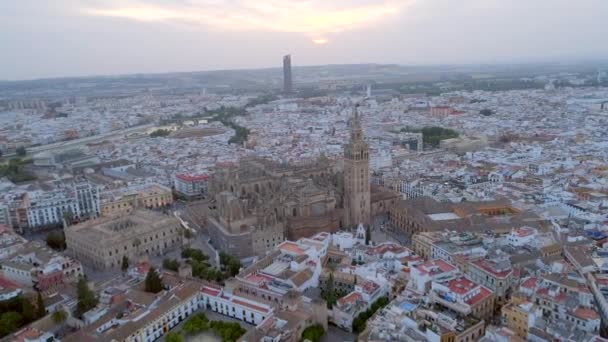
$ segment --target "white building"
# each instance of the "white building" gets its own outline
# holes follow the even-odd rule
[[[512,229],[510,233],[507,238],[508,244],[514,247],[521,247],[527,245],[534,245],[538,237],[538,230],[534,228],[525,226],[516,229]]]
[[[256,325],[260,323],[272,314],[273,309],[268,305],[235,295],[224,289],[208,286],[204,286],[201,290],[201,306],[209,310]]]
[[[64,215],[71,213],[72,217],[77,218],[92,216],[99,216],[100,212],[100,192],[98,187],[87,182],[80,182],[51,191],[38,191],[28,193],[27,210],[27,218],[29,227],[33,228],[51,225],[57,225],[63,222]]]
[[[207,192],[207,188],[209,176],[205,174],[198,175],[176,174],[174,177],[174,183],[175,191],[179,194],[184,196],[188,198],[197,198],[203,196]]]

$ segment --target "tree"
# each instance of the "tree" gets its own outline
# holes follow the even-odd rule
[[[193,234],[189,229],[185,229],[183,233],[183,237],[187,240],[188,244],[189,245],[190,245],[190,241],[193,237],[194,236]]]
[[[168,342],[182,342],[183,340],[182,335],[177,332],[173,332],[169,331],[165,336],[165,341]]]
[[[328,279],[321,290],[321,296],[327,303],[328,308],[331,309],[336,302],[337,302],[337,298],[335,288],[333,273],[330,273]]]
[[[174,259],[169,259],[167,258],[163,260],[163,268],[174,271],[178,271],[180,265],[179,261],[178,261]]]
[[[52,313],[51,317],[53,321],[57,324],[60,324],[64,322],[67,318],[67,313],[62,309],[60,309]]]
[[[98,303],[98,299],[93,291],[91,291],[85,278],[81,277],[78,281],[77,286],[77,297],[78,301],[76,309],[76,316],[81,318],[84,313],[90,310],[95,307]]]
[[[154,138],[157,137],[163,137],[167,136],[171,133],[169,130],[163,129],[158,129],[150,133],[150,137]]]
[[[22,326],[23,318],[21,314],[17,312],[11,311],[9,312],[5,312],[0,315],[0,337],[5,336]]]
[[[40,291],[38,291],[37,294],[36,307],[37,305],[37,317],[40,318],[45,316],[46,314],[46,309],[42,295]]]
[[[220,263],[223,268],[228,271],[228,272],[230,276],[234,276],[239,273],[241,267],[242,267],[241,263],[239,259],[229,254],[222,251],[221,253],[220,251]]]
[[[23,146],[21,146],[17,148],[16,151],[17,156],[22,157],[26,155],[27,153],[27,151],[25,147]]]
[[[353,321],[352,326],[353,332],[357,333],[357,334],[365,330],[367,320],[374,315],[376,311],[387,305],[389,301],[387,297],[382,297],[375,301],[369,309],[365,311],[360,313]]]
[[[185,322],[183,326],[183,331],[190,335],[194,335],[206,330],[209,329],[209,321],[204,313],[197,313]]]
[[[309,340],[313,342],[319,342],[321,338],[325,332],[323,328],[320,324],[316,324],[308,327],[303,331],[301,341]]]
[[[48,234],[47,233],[46,241],[47,245],[51,248],[60,251],[64,250],[66,247],[65,237],[65,233],[62,231],[55,231]]]
[[[155,267],[150,267],[145,279],[145,291],[147,292],[156,293],[160,292],[163,288],[162,280],[161,279],[158,273],[154,268]]]
[[[34,313],[34,309],[32,305],[32,304],[28,298],[24,298],[21,303],[22,304],[21,313],[22,316],[24,320],[28,322],[36,319],[36,314]]]
[[[125,255],[123,255],[121,265],[121,269],[124,273],[125,272],[128,270],[129,266],[129,261],[127,256]]]
[[[206,260],[210,258],[199,249],[189,248],[187,248],[182,251],[181,256],[183,258],[189,258],[201,262]]]
[[[369,245],[371,240],[371,227],[369,226],[367,226],[365,232],[365,245]]]

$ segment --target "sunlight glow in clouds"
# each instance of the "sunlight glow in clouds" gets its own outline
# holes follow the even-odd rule
[[[242,0],[229,1],[208,0],[189,1],[187,5],[164,4],[160,3],[152,4],[133,3],[128,1],[120,1],[103,8],[84,8],[84,13],[95,16],[115,17],[147,22],[169,22],[188,23],[225,31],[262,31],[302,33],[310,36],[312,43],[322,45],[330,41],[322,36],[328,33],[338,33],[372,25],[387,17],[399,13],[411,0],[386,0],[382,1],[364,0],[354,0],[350,1],[338,0],[325,1],[319,0]]]

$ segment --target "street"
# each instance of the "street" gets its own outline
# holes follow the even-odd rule
[[[329,325],[327,330],[325,334],[321,337],[320,342],[352,342],[357,339],[357,335],[340,329],[333,325]]]

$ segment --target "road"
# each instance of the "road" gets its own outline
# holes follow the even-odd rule
[[[410,237],[400,233],[396,233],[392,227],[388,219],[387,215],[380,215],[382,216],[377,216],[372,219],[371,228],[371,233],[372,241],[377,244],[382,242],[389,241],[398,243],[404,246],[409,246],[410,242]]]
[[[191,247],[194,248],[201,249],[206,255],[210,256],[209,262],[214,266],[219,266],[219,262],[216,250],[208,243],[209,239],[208,235],[202,227],[191,218],[186,209],[185,205],[177,201],[174,206],[174,210],[177,212],[181,219],[188,223],[189,226],[197,231],[196,235],[191,243]]]
[[[113,131],[97,135],[78,139],[60,142],[27,148],[27,152],[32,155],[43,151],[64,150],[89,143],[98,142],[105,140],[112,140],[118,138],[122,138],[125,134],[129,134],[147,130],[156,126],[153,124],[144,124],[146,125],[141,125]],[[16,155],[15,153],[4,155],[4,157],[12,157]]]
[[[351,342],[356,341],[357,335],[340,329],[337,327],[329,324],[328,331],[321,337],[320,342]]]

